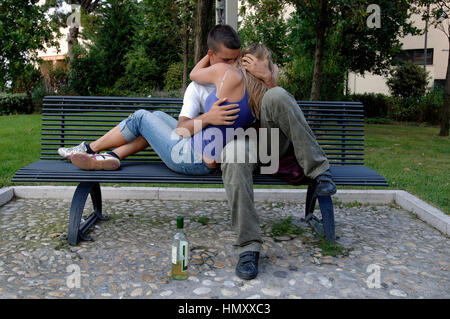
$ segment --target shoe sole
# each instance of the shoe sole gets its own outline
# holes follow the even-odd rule
[[[235,272],[236,276],[237,276],[242,279],[247,280],[251,280],[256,278],[257,276],[257,274],[253,275],[250,275],[248,276],[240,274],[237,271]]]
[[[70,161],[71,156],[74,156],[70,154],[68,155],[63,155],[58,149],[58,153],[61,158],[62,156],[62,159],[69,159]]]
[[[80,153],[78,154],[74,154],[71,159],[72,163],[79,168],[83,169],[84,170],[116,170],[120,167],[119,162],[113,159],[105,160],[101,160],[101,161],[93,159],[89,154],[84,154]]]

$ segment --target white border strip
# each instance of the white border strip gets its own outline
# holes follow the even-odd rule
[[[344,189],[339,191],[332,198],[343,203],[350,203],[355,202],[366,204],[384,205],[394,203],[406,210],[415,214],[422,220],[450,237],[450,217],[443,212],[405,191],[399,190],[350,190]],[[175,188],[153,187],[102,187],[102,199],[113,199],[118,200],[133,199],[184,200],[214,200],[223,201],[227,200],[225,189],[221,188]],[[0,189],[0,206],[8,202],[14,196],[18,198],[71,200],[76,186],[17,186]],[[306,189],[262,189],[256,188],[254,192],[255,201],[262,202],[292,201],[305,203],[306,195]]]
[[[14,196],[14,189],[10,187],[8,188],[1,188],[0,191],[0,206],[1,206],[9,202]]]

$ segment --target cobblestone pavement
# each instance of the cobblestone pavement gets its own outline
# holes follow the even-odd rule
[[[300,223],[304,206],[294,203],[257,203],[265,241],[260,260],[260,273],[256,279],[249,281],[239,279],[234,272],[237,256],[232,247],[235,235],[231,228],[229,209],[226,202],[214,201],[160,201],[156,200],[104,201],[104,212],[111,217],[111,221],[101,222],[90,234],[96,241],[83,242],[77,246],[68,246],[60,237],[67,229],[69,201],[15,199],[0,208],[0,298],[279,298],[450,298],[449,260],[450,252],[449,238],[408,213],[394,206],[374,206],[336,205],[336,232],[341,249],[336,256],[329,256],[311,229]],[[176,215],[185,215],[185,228],[190,244],[189,280],[173,281],[170,276],[170,260],[172,237],[176,230]],[[290,215],[294,224],[302,226],[302,235],[271,237],[271,222],[287,219]],[[79,288],[74,284],[79,271]]]

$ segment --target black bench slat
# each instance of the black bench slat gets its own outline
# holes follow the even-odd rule
[[[206,183],[222,184],[221,174],[217,173],[212,175],[200,176],[192,176],[175,173],[166,167],[164,163],[156,163],[124,162],[120,169],[116,171],[85,171],[78,168],[66,161],[59,161],[41,160],[20,169],[13,178],[13,181],[36,181],[38,180],[66,182],[71,181],[105,181],[115,183],[119,182],[132,183],[138,182],[159,183],[175,183],[188,182],[201,184]],[[333,176],[333,180],[339,185],[344,185],[344,183],[355,183],[363,177],[365,181],[364,185],[387,185],[384,178],[374,171],[364,166],[335,166],[331,165],[331,171]],[[269,175],[254,175],[254,184],[264,184],[268,183],[281,185],[285,183],[277,178]]]
[[[105,100],[122,101],[126,100],[127,101],[138,101],[142,100],[147,101],[170,101],[172,100],[182,102],[182,98],[177,98],[155,97],[150,98],[144,97],[120,97],[98,96],[46,96],[45,95],[44,100],[76,100],[80,101],[93,100]]]
[[[65,124],[59,123],[42,123],[43,126],[54,126],[58,127],[59,126],[78,127],[87,127],[85,126],[92,127],[112,127],[116,126],[117,122],[116,120],[115,124],[86,124],[64,123]],[[74,129],[72,128],[72,130],[76,130]],[[111,122],[113,122],[112,120]]]
[[[52,108],[43,108],[42,111],[49,112],[56,112],[51,114],[60,115],[65,114],[60,111],[69,112],[79,112],[81,113],[86,112],[87,109],[79,108],[80,109]],[[130,109],[125,109],[121,110],[116,107],[113,109],[88,109],[90,113],[125,113],[130,114]],[[181,110],[179,106],[174,107],[170,106],[166,106],[165,108],[168,109],[172,109],[172,108],[178,111],[180,111]],[[161,108],[157,106],[153,108]],[[177,111],[172,111],[175,112]]]
[[[47,123],[43,123],[43,124],[52,125],[63,125],[67,126],[72,124],[77,125],[79,124],[73,123],[71,122],[75,122],[84,122],[82,123],[89,122],[93,122],[99,124],[97,125],[101,125],[101,123],[116,123],[117,125],[118,120],[116,119],[103,118],[101,119],[86,119],[70,118],[60,119],[42,118],[42,121],[57,121],[59,122],[64,121],[64,123],[54,124],[56,123],[50,123],[52,124]],[[121,118],[125,118],[126,117],[120,116]]]

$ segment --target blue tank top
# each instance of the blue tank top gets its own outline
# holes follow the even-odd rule
[[[252,114],[248,102],[247,88],[245,88],[244,96],[237,102],[225,102],[219,106],[234,104],[238,104],[240,111],[236,114],[239,115],[232,125],[208,125],[198,133],[191,137],[191,145],[195,151],[200,152],[200,149],[195,148],[195,144],[198,143],[196,148],[201,145],[201,153],[206,157],[215,159],[217,161],[220,157],[221,152],[226,143],[234,138],[234,134],[230,134],[230,131],[227,137],[227,128],[233,131],[237,128],[243,128],[244,130],[254,122],[255,118]],[[220,99],[216,97],[216,88],[207,96],[205,103],[205,113],[209,111],[214,103]],[[210,143],[214,143],[207,148],[205,153],[205,149]]]

